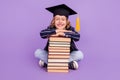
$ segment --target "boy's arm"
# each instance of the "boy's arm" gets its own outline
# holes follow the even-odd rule
[[[75,41],[79,41],[80,38],[80,34],[79,33],[75,31],[73,27],[72,26],[70,30],[73,32],[64,32],[66,37],[68,37],[74,40]]]
[[[52,29],[48,27],[48,28],[43,30],[40,32],[40,36],[45,39],[46,37],[47,39],[50,35],[55,34],[56,34],[56,33],[55,29]]]

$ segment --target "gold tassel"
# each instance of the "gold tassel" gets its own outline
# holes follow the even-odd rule
[[[80,21],[79,14],[76,19],[76,25],[75,29],[78,33],[80,30]]]

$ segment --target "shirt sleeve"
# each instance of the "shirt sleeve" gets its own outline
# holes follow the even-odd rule
[[[74,40],[75,41],[79,41],[80,38],[80,34],[79,33],[75,31],[73,27],[72,26],[70,30],[73,32],[65,32],[65,37],[68,37]]]
[[[40,32],[40,36],[45,39],[46,37],[47,39],[50,35],[55,34],[56,34],[56,32],[54,28],[53,29],[48,27],[48,28],[43,30]]]

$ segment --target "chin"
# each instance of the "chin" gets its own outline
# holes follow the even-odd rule
[[[65,28],[57,28],[61,30]]]
[[[64,29],[66,27],[57,27],[57,29]]]

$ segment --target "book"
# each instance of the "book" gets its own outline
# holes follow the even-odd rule
[[[56,50],[60,49],[58,50],[67,50],[71,48],[67,47],[60,47],[56,46],[58,47],[54,46],[49,46],[48,49],[52,49]]]
[[[67,55],[49,55],[48,58],[51,59],[49,58],[54,59],[67,59],[71,56]]]
[[[54,41],[67,42],[71,42],[71,39],[70,38],[62,37],[49,37],[49,41]]]
[[[56,67],[56,66],[60,67],[60,66],[64,67],[68,67],[68,63],[63,62],[65,63],[56,63],[52,62],[54,63],[50,62],[49,61],[48,66],[52,66]]]
[[[67,45],[70,45],[70,42],[66,42],[56,41],[49,41],[49,44],[60,44],[65,45],[63,44]]]
[[[53,46],[60,47],[70,47],[70,45],[66,44],[49,44],[49,46]]]
[[[54,69],[50,70],[52,69],[47,69],[48,72],[69,72],[69,70],[68,69],[64,70],[58,70],[60,69],[55,70],[57,69]]]
[[[54,69],[59,70],[57,69],[62,70],[68,69],[67,65],[66,67],[64,66],[56,66],[58,67],[54,66],[50,67],[52,66],[48,66],[47,69]]]
[[[67,59],[48,59],[48,62],[69,62],[69,60]]]
[[[63,52],[49,52],[49,54],[60,55],[69,55],[71,53]]]
[[[61,52],[70,53],[70,49],[65,49],[67,50],[62,49],[64,50],[60,49],[62,50],[58,49],[49,49],[49,52]]]

